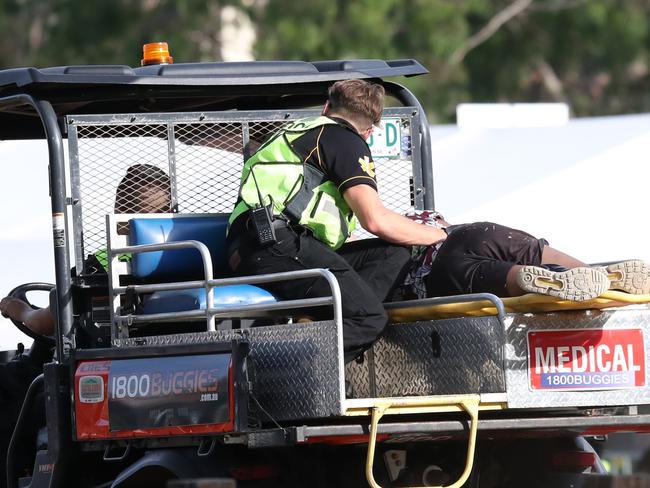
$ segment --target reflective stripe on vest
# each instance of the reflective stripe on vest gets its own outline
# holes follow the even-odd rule
[[[321,170],[305,162],[291,149],[291,143],[310,130],[327,125],[341,125],[326,116],[310,118],[297,120],[288,124],[277,133],[250,158],[246,162],[243,168],[238,202],[229,219],[229,226],[241,214],[258,205],[269,205],[272,201],[274,215],[282,215],[290,221],[304,226],[310,229],[315,237],[334,249],[341,246],[355,228],[356,219],[334,182],[326,178]],[[260,202],[259,193],[264,199]]]

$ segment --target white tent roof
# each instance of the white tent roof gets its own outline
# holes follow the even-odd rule
[[[494,221],[525,230],[539,237],[546,237],[553,246],[589,262],[595,262],[635,257],[650,260],[650,135],[650,114],[570,120],[567,125],[552,127],[489,129],[460,129],[455,126],[432,126],[435,199],[437,209],[455,223],[485,220]]]

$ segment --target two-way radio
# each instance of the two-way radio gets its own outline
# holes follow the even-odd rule
[[[272,210],[268,209],[273,206],[273,202],[272,197],[268,208],[265,205],[252,167],[250,171],[257,191],[259,201],[259,205],[249,210],[249,217],[254,229],[257,240],[262,247],[266,247],[275,244],[277,241],[272,220]]]

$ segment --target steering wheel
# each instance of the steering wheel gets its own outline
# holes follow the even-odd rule
[[[7,296],[19,299],[27,303],[32,309],[36,310],[42,308],[31,304],[27,298],[27,293],[33,291],[44,291],[49,292],[56,286],[48,283],[35,282],[22,284],[16,287],[9,292]],[[55,340],[52,336],[47,336],[37,333],[30,329],[21,322],[11,319],[10,319],[13,323],[21,332],[35,340],[50,346],[55,346]]]

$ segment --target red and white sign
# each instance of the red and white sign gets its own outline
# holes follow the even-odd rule
[[[232,362],[232,354],[228,352],[173,356],[157,356],[141,358],[99,359],[78,362],[75,373],[75,397],[74,402],[77,440],[187,436],[235,431],[234,376]]]
[[[604,390],[646,387],[646,375],[644,337],[642,329],[573,329],[571,330],[554,330],[532,331],[528,333],[529,385],[532,390]]]

